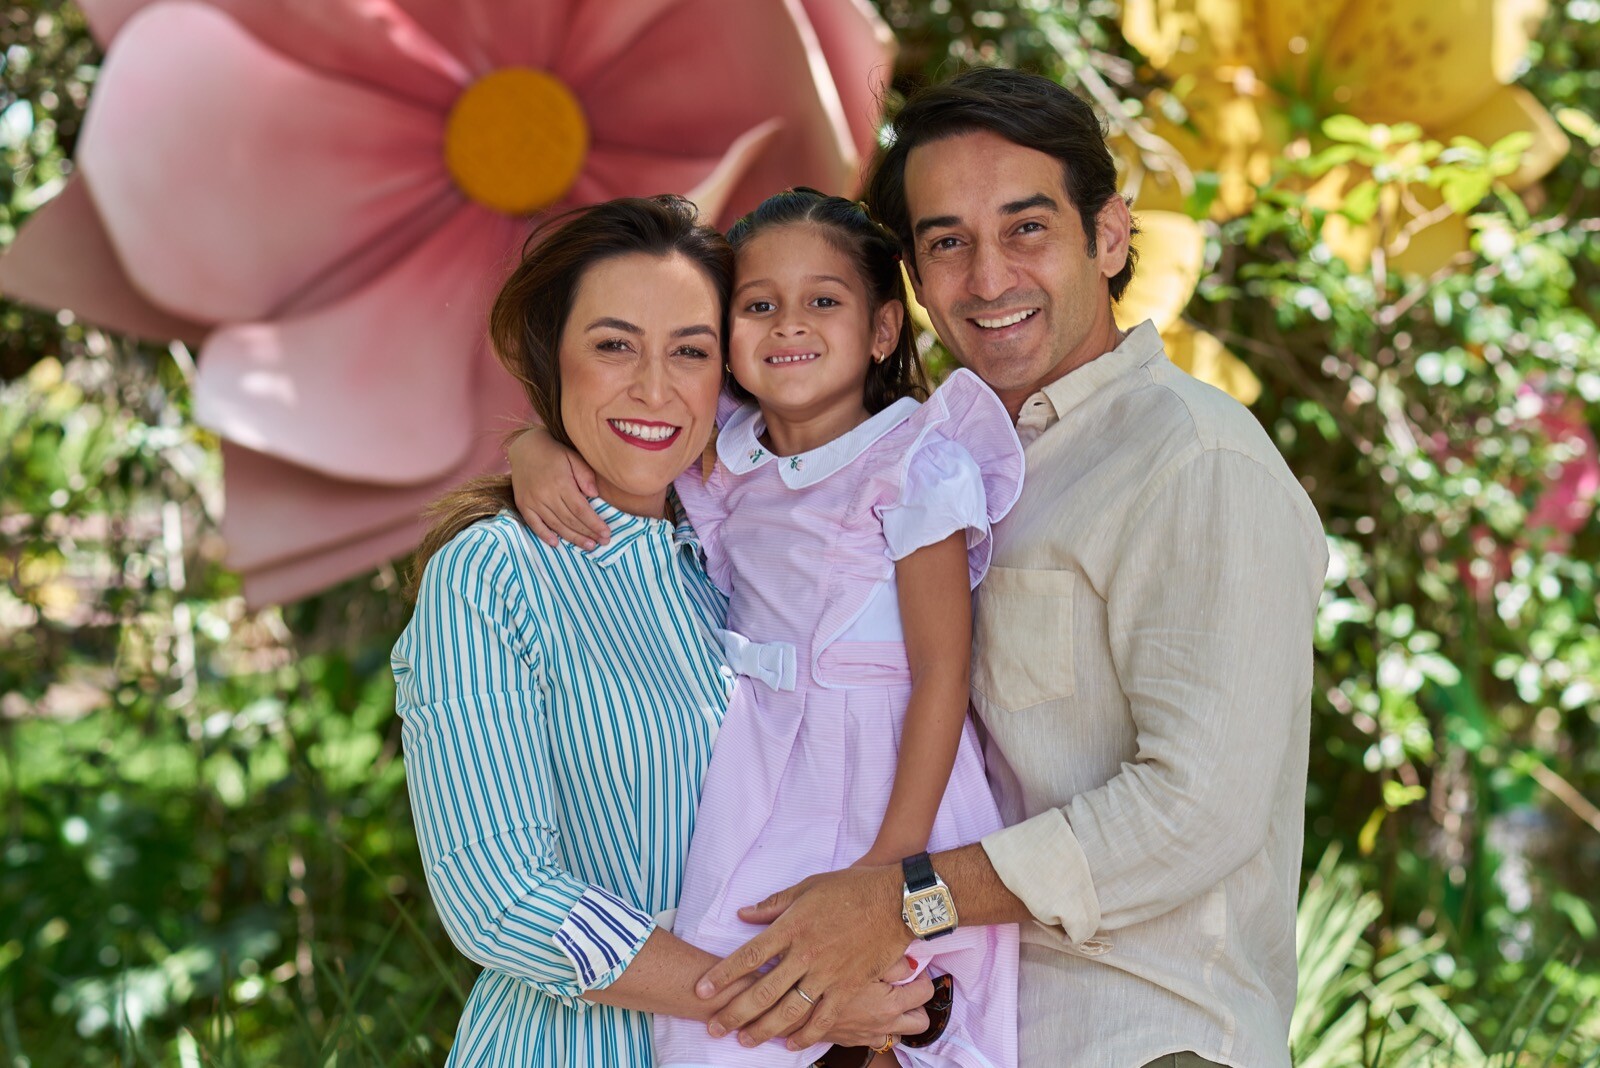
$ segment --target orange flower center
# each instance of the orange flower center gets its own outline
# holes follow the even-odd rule
[[[568,191],[580,172],[588,145],[588,128],[578,100],[561,81],[542,71],[524,68],[505,68],[488,74],[471,85],[454,104],[445,126],[444,151],[446,166],[459,188],[474,201],[507,215],[527,214],[553,205]]]

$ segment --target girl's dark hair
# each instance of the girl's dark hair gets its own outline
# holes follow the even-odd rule
[[[561,415],[560,343],[580,283],[591,268],[615,257],[637,253],[661,257],[680,254],[699,266],[714,286],[725,323],[734,267],[732,248],[722,234],[698,221],[695,206],[683,197],[666,195],[643,198],[619,198],[559,215],[529,235],[520,262],[501,288],[490,313],[489,332],[494,351],[504,367],[521,385],[537,418],[556,441],[571,446]],[[423,569],[430,557],[469,525],[515,506],[511,480],[507,474],[476,478],[432,504],[427,511],[435,520],[415,555],[408,591],[414,599]]]
[[[905,285],[900,266],[900,244],[891,231],[875,223],[859,203],[806,187],[796,187],[769,197],[730,228],[727,238],[736,252],[759,234],[777,226],[805,223],[816,226],[826,239],[851,259],[869,294],[871,315],[890,301],[900,301],[907,310],[896,344],[882,363],[869,363],[864,396],[866,411],[875,414],[902,397],[927,398],[928,380],[916,350]],[[734,381],[731,389],[744,400],[750,396]]]
[[[1086,237],[1087,255],[1095,255],[1098,213],[1112,197],[1119,196],[1116,170],[1100,121],[1090,105],[1053,80],[1034,73],[1004,68],[973,68],[945,83],[928,86],[914,92],[892,121],[889,147],[881,152],[867,185],[866,202],[875,216],[891,227],[906,247],[911,267],[915,268],[910,215],[905,192],[906,159],[916,147],[968,132],[987,130],[1021,146],[1042,152],[1061,161],[1066,194],[1079,214]],[[1111,301],[1118,301],[1131,280],[1137,257],[1130,239],[1128,259],[1122,270],[1108,280]],[[1129,236],[1139,233],[1135,224]]]

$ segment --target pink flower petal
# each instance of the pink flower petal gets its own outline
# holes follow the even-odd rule
[[[482,375],[477,392],[476,428],[468,455],[443,477],[413,486],[393,487],[348,482],[323,476],[226,442],[223,449],[228,504],[222,527],[228,546],[227,564],[244,572],[247,596],[254,604],[292,600],[412,550],[426,525],[425,507],[472,476],[506,469],[501,443],[507,431],[528,422],[525,394],[501,377]],[[478,362],[490,361],[486,349],[477,355]]]
[[[688,197],[697,205],[701,218],[716,221],[725,228],[743,213],[728,210],[736,191],[743,186],[754,162],[762,157],[783,130],[783,119],[773,119],[759,125],[735,140],[715,170],[687,193]]]
[[[154,306],[136,289],[118,262],[81,175],[71,178],[59,194],[32,215],[0,259],[0,289],[10,299],[52,310],[69,309],[82,319],[106,329],[155,341],[178,339],[197,345],[210,328],[205,324],[172,315]]]
[[[482,427],[477,421],[472,393],[481,375],[495,375],[509,388],[499,365],[481,356],[488,304],[505,273],[524,224],[475,208],[465,209],[386,274],[339,303],[301,317],[219,328],[203,348],[195,396],[197,418],[231,441],[333,477],[389,485],[409,485],[434,479],[459,466]]]
[[[125,26],[103,67],[83,131],[79,160],[121,261],[153,301],[182,315],[217,321],[259,319],[278,313],[300,290],[394,228],[436,216],[438,200],[458,198],[443,167],[438,116],[387,95],[320,75],[262,45],[230,18],[203,4],[168,2],[153,6]]]
[[[393,0],[254,0],[204,0],[212,6],[228,13],[264,44],[313,68],[443,111],[453,101],[468,78],[468,70],[416,24]],[[82,0],[81,5],[97,40],[108,46],[130,19],[144,8],[161,5],[164,0]]]
[[[475,77],[506,65],[548,69],[566,34],[567,23],[581,0],[397,0],[423,28],[456,56]]]
[[[866,164],[876,150],[884,94],[892,77],[895,47],[892,31],[867,0],[801,0],[837,86],[846,119],[860,160]]]
[[[427,527],[425,519],[413,517],[394,527],[325,551],[254,570],[242,569],[243,590],[247,606],[252,609],[299,600],[407,554],[416,546]]]
[[[702,217],[715,222],[721,219],[729,193],[743,179],[753,161],[763,153],[782,128],[781,120],[770,120],[741,135],[720,157],[671,156],[645,150],[595,146],[585,162],[584,173],[570,194],[575,202],[588,203],[623,196],[644,196],[667,192],[683,194],[696,203]]]
[[[795,18],[799,8],[780,0],[744,0],[736,4],[699,0],[668,4],[661,0],[620,0],[615,4],[586,6],[574,23],[568,47],[555,68],[576,89],[592,126],[595,145],[702,156],[720,153],[735,139],[766,119],[783,118],[785,127],[732,192],[727,210],[738,215],[783,186],[804,184],[835,192],[850,189],[856,180],[856,155],[827,63],[814,39]]]
[[[135,13],[159,0],[78,0],[78,4],[84,15],[93,36],[103,47],[108,46],[122,27]]]

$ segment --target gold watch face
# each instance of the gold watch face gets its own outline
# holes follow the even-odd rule
[[[948,888],[942,885],[935,886],[911,893],[904,898],[904,913],[908,927],[919,938],[956,927],[957,917],[952,897]]]

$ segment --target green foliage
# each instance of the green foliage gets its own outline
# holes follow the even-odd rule
[[[1538,190],[1517,197],[1504,186],[1522,145],[1433,140],[1416,124],[1373,125],[1347,115],[1297,116],[1305,150],[1285,158],[1248,216],[1208,228],[1207,273],[1187,313],[1249,364],[1265,388],[1254,409],[1310,492],[1325,522],[1334,559],[1319,620],[1300,954],[1303,980],[1292,1040],[1301,1065],[1600,1065],[1600,946],[1592,887],[1600,883],[1600,577],[1600,523],[1565,536],[1531,527],[1543,484],[1572,454],[1532,413],[1534,395],[1565,395],[1592,428],[1600,385],[1600,3],[1574,0],[1547,21],[1524,81],[1572,135],[1574,150]],[[283,611],[250,612],[219,560],[220,452],[188,416],[190,354],[131,345],[74,320],[0,301],[0,656],[0,1049],[10,1065],[436,1064],[448,1045],[472,972],[445,940],[428,905],[406,803],[386,653],[405,615],[389,568]],[[1110,0],[878,0],[902,44],[891,99],[971,62],[1032,66],[1092,98],[1117,132],[1132,128],[1158,75],[1121,41]],[[4,83],[0,104],[0,244],[64,179],[98,58],[78,12],[59,0],[0,4]],[[1473,249],[1434,277],[1408,276],[1380,256],[1356,271],[1330,251],[1338,228],[1380,222],[1392,244],[1423,216],[1466,220]],[[1334,208],[1307,200],[1305,182],[1346,164],[1361,171]],[[1204,218],[1217,178],[1199,173],[1190,211]]]

